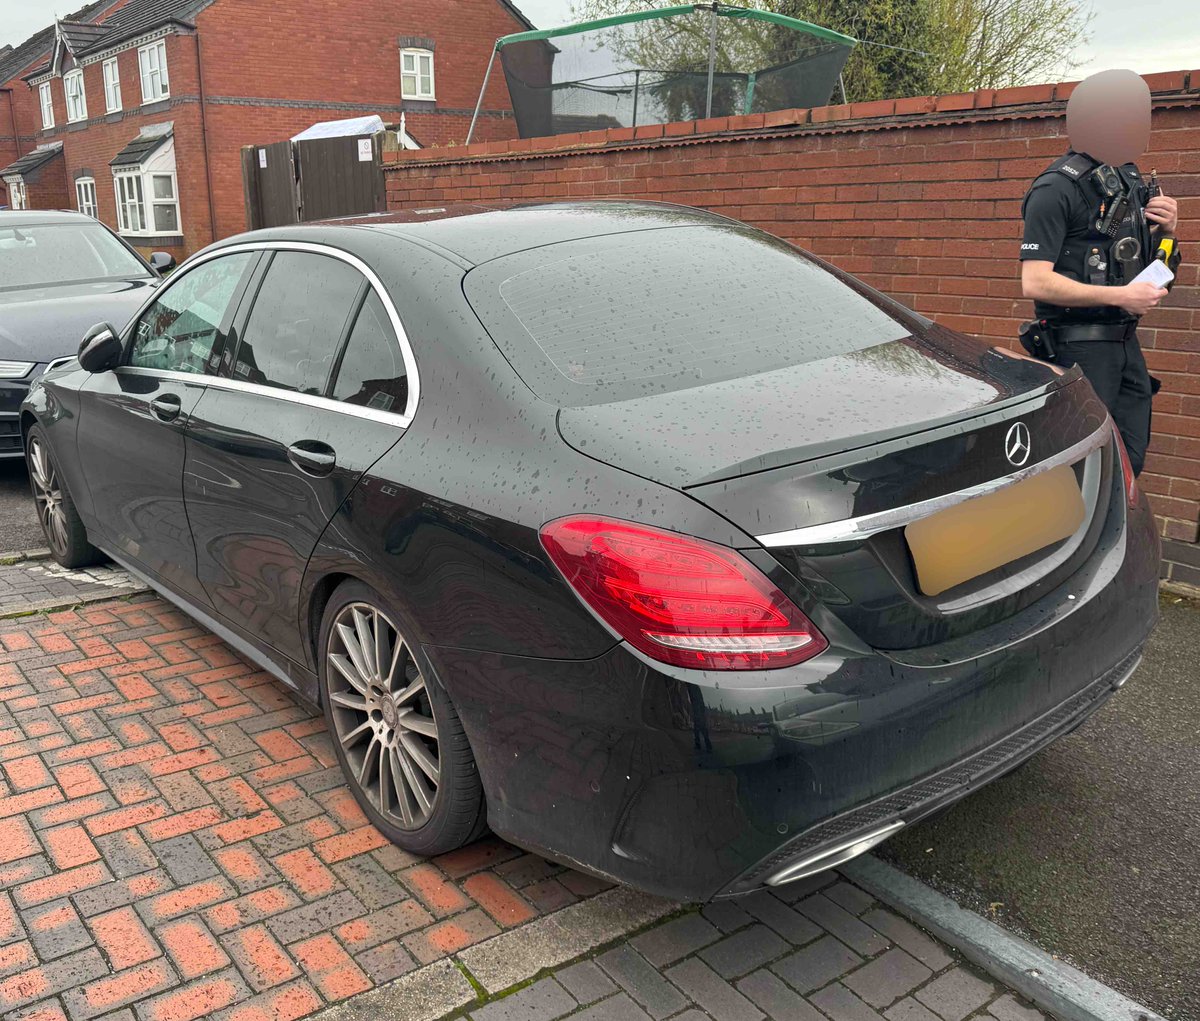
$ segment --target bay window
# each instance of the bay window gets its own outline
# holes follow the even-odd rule
[[[118,227],[121,234],[171,235],[180,233],[180,219],[176,177],[174,172],[145,172],[139,167],[131,170],[114,173],[118,213]]]

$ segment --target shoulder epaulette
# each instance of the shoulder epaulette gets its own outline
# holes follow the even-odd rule
[[[1087,155],[1080,153],[1070,153],[1056,161],[1049,167],[1045,173],[1058,172],[1073,180],[1079,181],[1084,180],[1091,171],[1100,164]]]

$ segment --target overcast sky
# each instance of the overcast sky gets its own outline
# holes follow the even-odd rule
[[[1080,77],[1094,71],[1115,67],[1127,67],[1140,73],[1196,68],[1200,62],[1200,21],[1195,0],[1158,0],[1151,6],[1138,6],[1126,0],[1091,0],[1096,16],[1092,24],[1092,38],[1077,55],[1081,63],[1075,74]],[[0,45],[19,42],[51,22],[57,13],[67,13],[81,6],[83,0],[0,0]],[[570,0],[514,0],[537,27],[550,27],[571,21]]]

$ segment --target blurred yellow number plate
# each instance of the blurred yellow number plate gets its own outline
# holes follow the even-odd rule
[[[1009,486],[996,492],[963,502],[908,525],[904,531],[913,558],[921,591],[928,596],[937,594],[1068,537],[1082,525],[1085,506],[1076,476],[1071,466],[1060,466]]]

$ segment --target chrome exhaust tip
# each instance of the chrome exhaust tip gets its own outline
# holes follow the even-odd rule
[[[771,876],[766,881],[767,886],[779,886],[835,867],[866,852],[886,839],[906,824],[902,820],[897,820],[885,826],[790,865]]]

